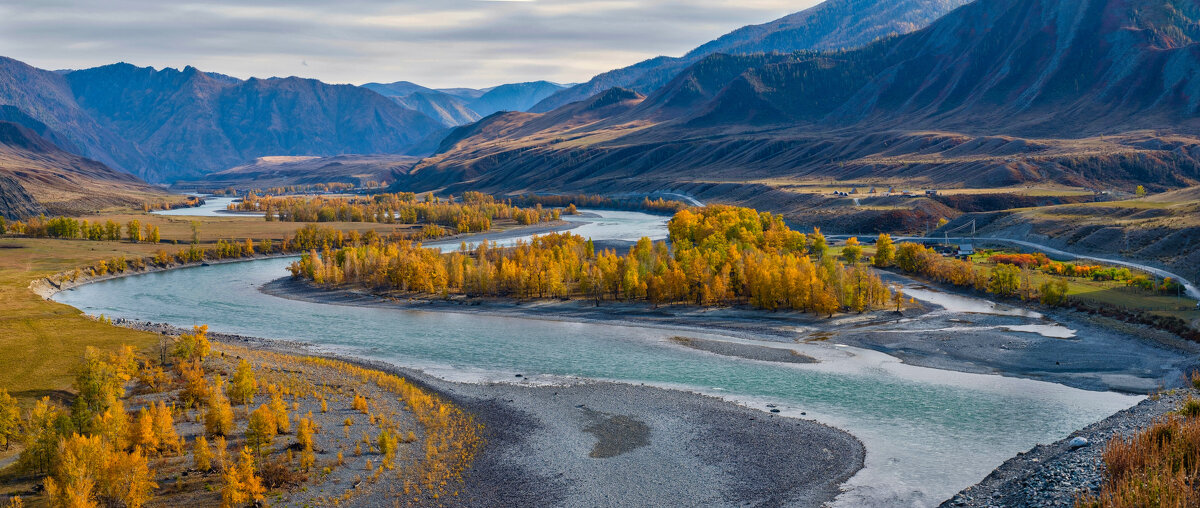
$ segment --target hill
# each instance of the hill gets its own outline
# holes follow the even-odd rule
[[[700,46],[681,57],[661,56],[598,75],[586,82],[555,93],[528,110],[535,112],[546,112],[571,102],[581,100],[612,87],[628,88],[646,94],[652,93],[664,85],[685,68],[713,54],[748,55],[758,53],[789,53],[800,50],[835,50],[856,48],[883,37],[910,32],[923,27],[955,8],[965,4],[967,0],[828,0],[808,9],[763,24],[746,26]]]
[[[116,206],[137,206],[146,201],[160,201],[167,197],[166,192],[146,184],[132,175],[114,170],[98,162],[65,152],[33,131],[17,123],[0,121],[0,215],[12,219],[42,214],[78,214],[97,211]]]
[[[411,156],[383,154],[369,155],[350,154],[327,157],[261,157],[250,163],[206,175],[201,181],[179,182],[173,187],[184,189],[208,189],[233,187],[237,189],[264,189],[275,187],[329,183],[349,183],[361,188],[372,182],[380,183],[394,181],[398,175],[406,172],[420,159]]]

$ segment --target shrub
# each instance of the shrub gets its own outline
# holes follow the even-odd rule
[[[1188,418],[1194,418],[1200,415],[1200,399],[1196,399],[1190,396],[1189,396],[1177,411],[1177,413]]]

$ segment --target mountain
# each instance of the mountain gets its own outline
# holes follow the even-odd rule
[[[410,156],[382,154],[370,155],[341,155],[326,157],[261,157],[250,163],[207,175],[201,180],[193,182],[178,182],[172,187],[182,189],[207,189],[233,187],[240,189],[266,189],[272,187],[340,182],[353,184],[361,188],[372,182],[380,183],[394,181],[397,175],[407,172],[420,158]]]
[[[636,105],[581,124],[546,122],[559,112],[496,115],[480,121],[473,134],[443,145],[441,152],[419,164],[403,183],[416,189],[442,186],[496,190],[646,191],[667,188],[779,210],[822,203],[797,189],[818,180],[952,187],[1001,187],[1046,182],[1091,188],[1144,184],[1159,189],[1200,184],[1200,55],[1198,9],[1185,0],[982,0],[957,9],[922,30],[874,42],[858,50],[734,56],[716,53],[697,62]]]
[[[16,219],[42,214],[77,214],[96,211],[115,206],[135,206],[147,201],[158,201],[168,195],[162,190],[148,185],[132,175],[114,170],[98,162],[66,152],[24,125],[0,120],[0,215],[10,219]]]
[[[525,111],[554,93],[564,88],[562,85],[545,81],[530,82],[501,85],[491,89],[479,97],[470,102],[468,106],[482,117],[500,111]]]
[[[152,68],[121,64],[58,73],[40,70],[10,59],[0,59],[0,104],[13,105],[66,140],[79,154],[156,182],[174,181],[228,168],[262,156],[289,155],[325,156],[346,153],[402,153],[411,145],[443,128],[437,121],[364,88],[348,85],[330,85],[311,79],[281,78],[240,80],[187,67],[182,70]]]
[[[437,91],[451,95],[468,101],[476,99],[495,87],[490,87],[488,88],[479,89],[465,88],[445,88],[437,89]]]
[[[468,102],[455,96],[439,92],[428,93],[424,92],[416,92],[406,96],[393,98],[397,103],[405,107],[422,113],[438,121],[445,126],[450,127],[473,122],[481,118],[479,114],[470,108]]]
[[[0,56],[0,103],[14,107],[26,116],[39,122],[68,140],[73,150],[78,150],[77,154],[96,160],[112,167],[135,171],[145,169],[148,165],[147,159],[135,144],[123,138],[108,126],[95,119],[78,104],[63,73],[38,69],[19,61]]]
[[[561,89],[565,86],[545,81],[507,84],[484,89],[456,88],[435,90],[407,81],[399,81],[392,83],[368,83],[361,86],[392,99],[404,107],[420,112],[437,120],[447,127],[452,127],[470,123],[499,111],[524,111]]]
[[[438,93],[438,91],[407,81],[398,81],[391,83],[379,83],[373,82],[362,85],[363,88],[369,89],[387,97],[404,97],[418,92],[431,93]]]
[[[708,56],[719,53],[738,55],[779,52],[788,53],[800,50],[834,50],[856,48],[883,37],[911,32],[927,25],[951,10],[965,4],[966,0],[829,0],[810,8],[764,24],[746,26],[700,46],[678,58],[661,56],[598,75],[587,82],[556,92],[528,110],[535,112],[545,112],[571,102],[580,100],[612,87],[622,87],[648,94],[663,86],[682,70]]]

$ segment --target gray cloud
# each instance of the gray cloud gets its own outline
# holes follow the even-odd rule
[[[817,0],[697,0],[688,2],[664,0],[538,0],[516,1],[455,0],[346,0],[335,2],[308,0],[217,0],[192,3],[156,0],[6,0],[0,4],[0,53],[46,69],[83,68],[120,61],[159,67],[193,66],[240,77],[297,75],[337,83],[408,80],[431,86],[487,86],[501,83],[545,79],[563,82],[583,81],[600,72],[662,54],[677,55],[742,25],[764,22],[813,5]]]

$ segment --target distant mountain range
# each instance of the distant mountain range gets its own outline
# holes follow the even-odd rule
[[[786,190],[763,183],[781,178],[900,179],[938,184],[992,187],[1044,181],[1094,187],[1140,183],[1168,187],[1200,183],[1200,65],[1198,8],[1184,0],[981,0],[950,12],[923,30],[880,40],[855,50],[741,55],[714,54],[700,59],[642,100],[628,90],[600,116],[568,106],[544,114],[514,113],[496,115],[450,133],[436,156],[421,162],[405,182],[405,186],[491,189],[623,191],[685,186],[695,193],[768,201],[788,199]]]
[[[713,54],[745,55],[776,52],[789,53],[800,50],[839,50],[859,47],[883,37],[910,32],[923,27],[955,8],[965,4],[969,0],[828,0],[808,9],[764,24],[746,26],[700,46],[681,57],[661,56],[598,75],[586,82],[557,92],[528,109],[533,112],[546,112],[571,102],[582,100],[613,87],[627,88],[645,94],[653,93],[689,66]]]
[[[390,83],[366,83],[363,87],[391,98],[403,106],[423,113],[450,127],[466,124],[500,111],[526,111],[546,98],[567,87],[546,81],[507,84],[484,89],[432,89],[405,81]]]
[[[164,70],[120,64],[60,73],[41,70],[8,58],[0,58],[0,102],[44,124],[57,138],[79,154],[132,173],[150,181],[170,182],[228,168],[262,156],[285,155],[334,155],[348,153],[400,153],[445,127],[437,121],[366,89],[349,85],[330,85],[312,79],[282,78],[240,80],[226,76],[204,73],[192,67]]]

